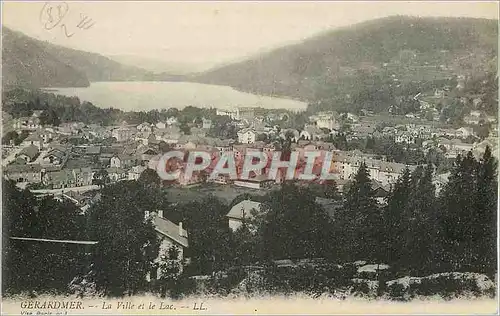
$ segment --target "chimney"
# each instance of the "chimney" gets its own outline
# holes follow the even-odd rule
[[[179,235],[180,237],[184,237],[183,226],[181,220],[178,225],[179,229]]]
[[[163,210],[157,210],[158,214],[158,217],[163,218]]]

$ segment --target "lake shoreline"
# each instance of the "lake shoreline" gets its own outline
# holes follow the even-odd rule
[[[237,107],[251,107],[269,109],[282,109],[295,112],[305,111],[308,103],[292,99],[258,95],[237,90],[232,87],[213,85],[191,82],[147,81],[102,81],[100,82],[92,82],[89,87],[81,87],[61,88],[55,87],[39,88],[43,91],[78,98],[83,101],[88,101],[101,108],[114,108],[126,111],[146,111],[173,108],[182,109],[188,106],[203,108],[230,109]]]

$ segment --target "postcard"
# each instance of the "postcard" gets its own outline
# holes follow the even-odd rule
[[[6,315],[199,315],[494,314],[498,312],[498,2],[308,1],[3,1],[2,6],[2,313]]]

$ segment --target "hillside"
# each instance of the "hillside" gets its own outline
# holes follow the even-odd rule
[[[497,52],[498,26],[495,20],[464,18],[424,18],[395,16],[370,21],[326,32],[297,44],[289,45],[235,64],[224,66],[198,75],[194,80],[205,83],[228,85],[240,90],[267,95],[284,96],[292,97],[307,101],[315,101],[336,98],[339,93],[347,95],[357,94],[360,90],[370,86],[370,82],[387,79],[394,75],[400,76],[399,80],[405,82],[429,82],[449,78],[457,74],[467,73],[471,74],[484,72]]]
[[[3,27],[3,46],[2,51],[3,81],[6,86],[19,85],[37,87],[88,86],[90,81],[111,81],[140,80],[149,74],[147,71],[136,67],[123,65],[104,56],[97,54],[71,49],[34,39],[16,31]]]
[[[20,85],[33,87],[54,86],[88,86],[89,82],[85,74],[60,60],[55,56],[45,49],[44,43],[32,39],[20,33],[12,31],[7,28],[3,27],[2,56],[2,78],[4,86]]]

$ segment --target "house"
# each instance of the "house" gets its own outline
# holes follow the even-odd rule
[[[143,122],[136,127],[138,131],[143,132],[151,132],[152,130],[153,125],[147,122]]]
[[[39,165],[34,164],[26,165],[21,165],[16,164],[10,165],[5,166],[3,172],[6,178],[20,183],[42,183],[42,176],[43,168]]]
[[[13,124],[13,128],[19,130],[35,130],[41,128],[40,119],[37,117],[32,117],[22,117],[18,119],[15,120]]]
[[[136,164],[136,160],[133,156],[122,154],[114,154],[110,159],[110,166],[111,168],[115,167],[120,168],[124,168],[126,169]]]
[[[111,136],[115,138],[117,142],[124,142],[129,140],[134,136],[135,132],[134,130],[130,128],[125,126],[121,126],[112,130]]]
[[[389,194],[391,190],[391,188],[389,184],[383,185],[381,182],[374,180],[371,181],[372,187],[372,189],[374,193],[374,196],[378,203],[382,205],[386,203],[386,199]]]
[[[159,154],[159,151],[154,149],[154,148],[149,147],[145,147],[139,150],[138,151],[138,159],[146,162],[151,160],[151,158]]]
[[[469,127],[462,127],[456,130],[456,136],[461,138],[464,139],[465,139],[471,136],[475,136],[475,134],[473,128]]]
[[[88,186],[92,184],[93,173],[90,167],[85,168],[71,169],[64,169],[45,173],[42,178],[42,182],[53,189],[58,189],[74,187]]]
[[[154,268],[150,275],[149,279],[159,279],[161,276],[161,272],[157,267],[164,258],[168,256],[172,248],[177,249],[177,260],[182,263],[185,262],[186,256],[186,251],[189,247],[188,232],[183,228],[182,221],[177,225],[164,217],[161,209],[152,214],[146,213],[145,218],[151,218],[156,232],[160,240],[159,253],[155,263],[156,268]],[[174,258],[170,258],[168,259],[175,260]]]
[[[351,129],[353,133],[353,137],[359,139],[368,137],[372,136],[376,129],[374,125],[370,124],[356,124],[351,127]]]
[[[246,179],[239,179],[234,181],[234,185],[242,187],[244,187],[256,189],[261,189],[269,187],[273,184],[275,180],[271,179],[268,179],[268,175],[264,174],[260,174],[252,178]]]
[[[32,145],[36,146],[39,150],[42,150],[44,145],[44,142],[42,137],[40,137],[39,133],[36,132],[31,134],[26,138],[24,139],[20,145],[22,147],[26,147]]]
[[[250,129],[244,129],[237,132],[238,138],[238,142],[244,144],[251,144],[255,142],[256,140],[256,132]]]
[[[247,219],[253,219],[253,212],[261,212],[261,203],[249,200],[243,200],[237,204],[232,207],[226,216],[228,218],[229,226],[231,230],[235,231],[242,226],[243,222]]]
[[[124,169],[117,167],[111,167],[106,169],[107,172],[110,180],[112,181],[110,182],[116,182],[122,180],[124,180],[128,178],[128,174]]]
[[[401,132],[403,133],[398,133],[395,137],[395,142],[398,143],[414,144],[416,141],[416,137],[414,137],[411,133],[407,132]]]
[[[444,138],[439,138],[438,141],[438,146],[443,148],[446,150],[445,155],[448,158],[455,158],[460,154],[470,151],[474,149],[474,145],[473,144],[463,143],[462,140],[458,139],[451,139],[451,140]]]
[[[216,177],[217,178],[211,179],[207,179],[207,182],[210,182],[224,185],[232,183],[232,181],[229,175],[225,174],[221,174]]]
[[[160,251],[161,252],[170,248],[174,246],[179,248],[179,257],[184,258],[185,251],[189,246],[188,234],[187,230],[183,229],[182,221],[177,225],[165,218],[164,218],[162,210],[158,210],[157,214],[154,218],[153,222],[156,230],[159,234],[161,240]]]
[[[300,139],[307,140],[321,140],[321,139],[326,137],[328,135],[320,128],[318,126],[314,125],[307,124],[304,128],[304,130],[300,132],[299,137]]]
[[[128,172],[128,180],[138,180],[143,171],[147,169],[146,168],[145,166],[140,166],[133,166]]]
[[[341,180],[348,180],[353,178],[357,174],[358,170],[362,163],[365,163],[371,179],[378,181],[384,186],[392,184],[396,181],[407,167],[410,171],[415,170],[416,166],[402,164],[400,163],[389,162],[373,158],[367,155],[357,155],[347,152],[337,152],[333,159],[333,169]]]
[[[207,119],[203,118],[202,121],[202,128],[205,129],[210,129],[212,126],[212,121],[209,119]]]
[[[25,147],[18,153],[17,157],[23,160],[24,160],[25,163],[30,163],[32,162],[38,157],[39,153],[39,149],[35,145],[31,145],[26,147]]]
[[[321,115],[316,118],[315,122],[317,127],[320,128],[325,128],[331,130],[336,130],[340,128],[340,124],[336,119],[334,115],[333,114],[331,115]]]
[[[64,149],[54,148],[49,151],[43,156],[42,161],[41,163],[45,165],[49,164],[52,165],[59,166],[64,164],[67,160],[69,156],[68,152]]]

